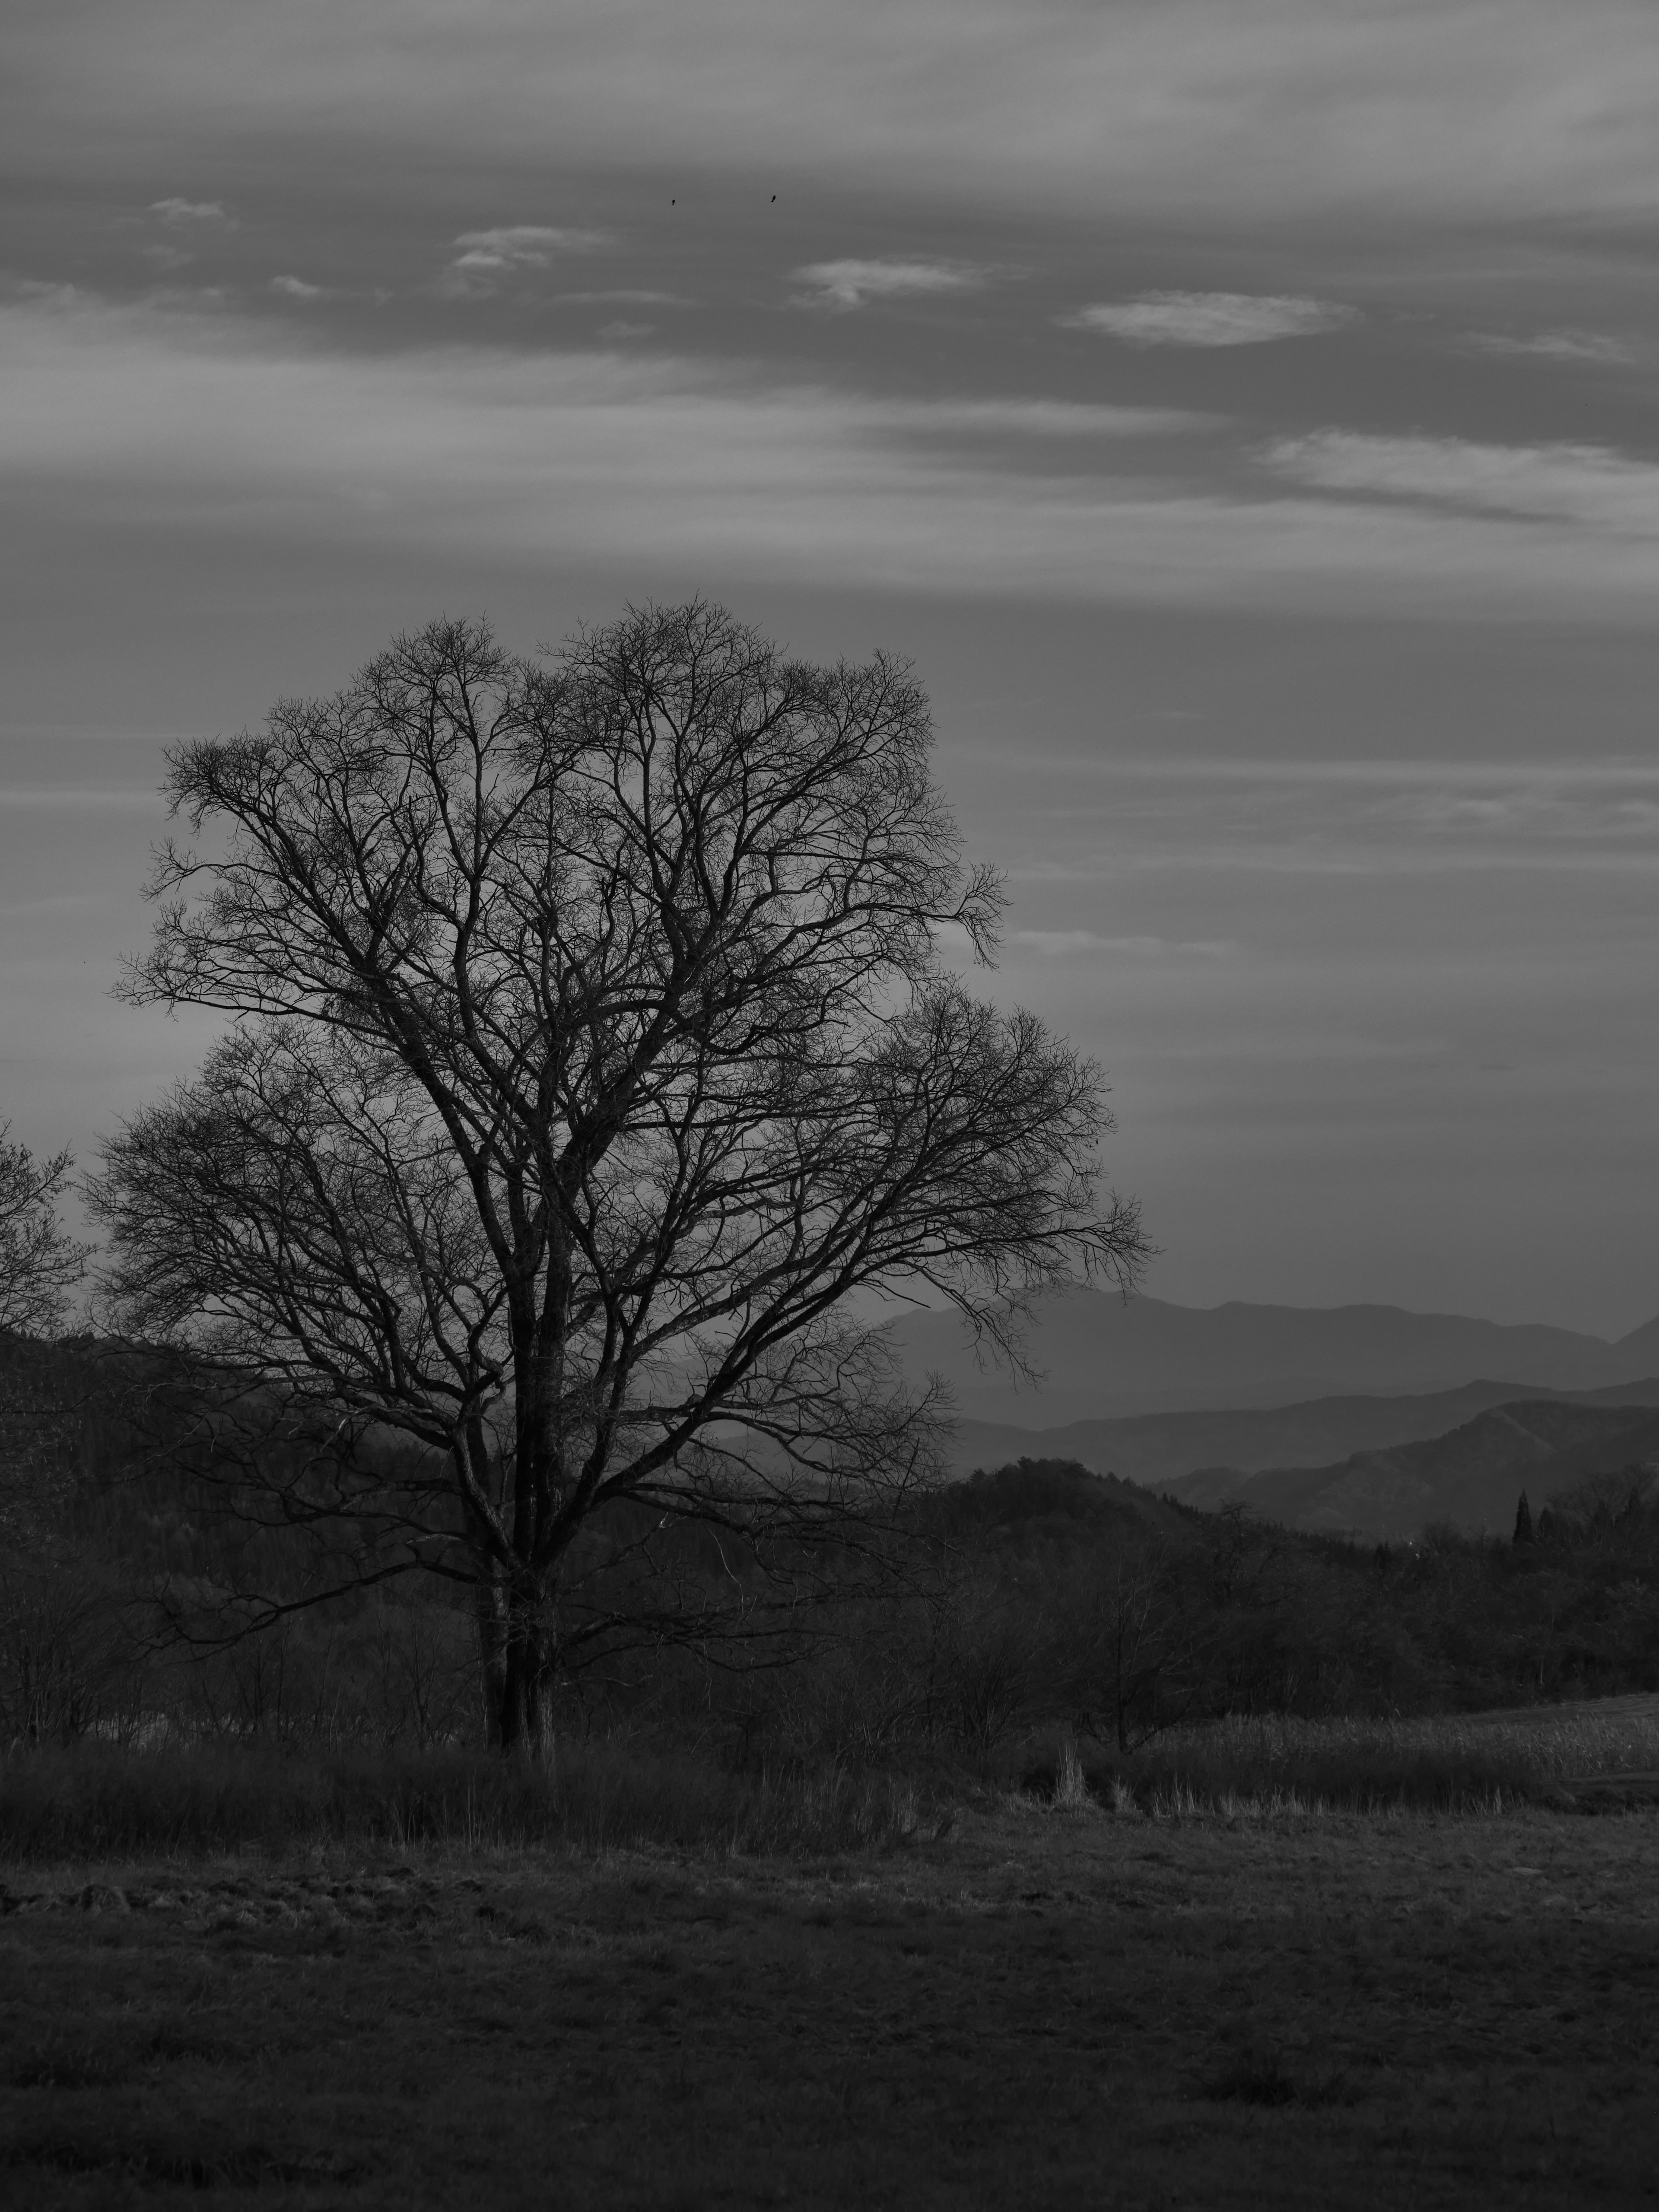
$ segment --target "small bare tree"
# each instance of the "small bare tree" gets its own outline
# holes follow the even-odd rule
[[[171,757],[170,799],[210,854],[169,847],[159,859],[155,948],[130,979],[135,1000],[218,1007],[235,1020],[199,1078],[134,1120],[112,1144],[94,1200],[112,1240],[112,1285],[135,1330],[182,1344],[270,1404],[400,1433],[419,1449],[398,1475],[302,1509],[377,1514],[374,1573],[422,1567],[471,1583],[477,1600],[493,1733],[505,1745],[541,1741],[561,1654],[561,1594],[594,1516],[622,1502],[752,1528],[769,1505],[802,1530],[927,1462],[940,1406],[899,1387],[878,1321],[879,1298],[939,1295],[1006,1348],[1023,1301],[1083,1269],[1129,1280],[1143,1249],[1132,1203],[1094,1204],[1100,1076],[1032,1017],[976,1004],[938,955],[945,925],[988,957],[1000,901],[994,877],[963,870],[956,830],[930,779],[928,706],[904,666],[795,663],[710,605],[635,611],[537,664],[507,656],[483,626],[444,622],[398,641],[334,699],[279,703],[260,733],[187,745]]]
[[[86,1273],[87,1249],[67,1234],[57,1209],[73,1164],[67,1151],[37,1161],[25,1146],[9,1140],[9,1123],[0,1123],[0,1330],[41,1334],[50,1333],[60,1324],[70,1291]]]

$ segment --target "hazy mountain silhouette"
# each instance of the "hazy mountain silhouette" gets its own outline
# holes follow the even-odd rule
[[[1299,1529],[1397,1540],[1413,1538],[1431,1522],[1449,1521],[1462,1529],[1509,1534],[1520,1490],[1526,1489],[1534,1517],[1547,1502],[1588,1476],[1659,1460],[1659,1406],[1621,1407],[1534,1399],[1491,1407],[1445,1435],[1382,1449],[1358,1452],[1337,1465],[1315,1468],[1273,1468],[1247,1474],[1224,1468],[1200,1469],[1164,1486],[1182,1502],[1206,1507],[1239,1501],[1262,1516]]]
[[[1079,1422],[1035,1431],[1011,1425],[966,1419],[957,1424],[949,1455],[954,1473],[997,1468],[1026,1456],[1074,1461],[1099,1475],[1111,1474],[1157,1490],[1179,1486],[1180,1479],[1199,1469],[1212,1470],[1226,1483],[1257,1470],[1324,1468],[1358,1452],[1438,1437],[1488,1408],[1522,1398],[1558,1399],[1568,1395],[1483,1379],[1446,1392],[1401,1396],[1334,1396],[1270,1409],[1241,1408],[1161,1413]],[[1573,1403],[1659,1406],[1659,1375],[1599,1391],[1571,1394]]]
[[[1081,1288],[1042,1303],[1027,1336],[1030,1358],[1044,1377],[1039,1385],[1016,1382],[1004,1369],[977,1365],[957,1317],[942,1310],[913,1313],[896,1326],[893,1335],[908,1370],[917,1376],[937,1370],[951,1384],[960,1413],[968,1419],[1043,1431],[1082,1420],[1182,1411],[1280,1407],[1337,1395],[1394,1396],[1450,1391],[1481,1377],[1528,1389],[1583,1391],[1636,1381],[1659,1369],[1659,1317],[1617,1342],[1543,1325],[1504,1325],[1452,1315],[1418,1314],[1383,1304],[1312,1309],[1232,1303],[1205,1310]]]

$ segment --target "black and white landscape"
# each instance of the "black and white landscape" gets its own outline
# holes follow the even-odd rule
[[[1474,1533],[1508,1534],[1522,1490],[1539,1506],[1593,1474],[1659,1461],[1659,1321],[1611,1342],[1564,1329],[1497,1324],[1382,1307],[1303,1310],[1235,1304],[1203,1311],[1080,1289],[1040,1305],[1024,1334],[1020,1364],[994,1358],[948,1311],[915,1316],[895,1331],[908,1366],[944,1378],[961,1413],[951,1437],[951,1463],[963,1473],[1025,1456],[1070,1461],[1207,1508],[1231,1502],[1296,1528],[1362,1538],[1411,1540],[1433,1522]]]
[[[1578,2206],[1652,2197],[1659,1820],[1659,47],[1634,0],[16,0],[0,83],[0,2197],[23,2205],[590,2208]]]

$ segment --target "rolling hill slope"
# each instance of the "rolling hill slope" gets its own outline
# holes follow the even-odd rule
[[[1243,1408],[1168,1413],[1079,1422],[1042,1431],[970,1419],[957,1423],[950,1453],[953,1473],[996,1468],[1025,1456],[1073,1460],[1098,1474],[1111,1474],[1157,1490],[1178,1485],[1179,1479],[1203,1468],[1237,1476],[1264,1469],[1328,1467],[1353,1454],[1442,1437],[1486,1409],[1525,1397],[1547,1399],[1570,1395],[1573,1402],[1596,1405],[1659,1405],[1659,1375],[1592,1392],[1562,1394],[1492,1380],[1474,1381],[1455,1389],[1415,1395],[1328,1397],[1270,1409]]]
[[[1338,1464],[1320,1468],[1270,1468],[1243,1475],[1227,1468],[1202,1469],[1165,1486],[1182,1502],[1206,1508],[1233,1501],[1297,1529],[1390,1540],[1411,1540],[1429,1522],[1445,1520],[1465,1530],[1507,1534],[1512,1528],[1517,1496],[1524,1487],[1534,1511],[1589,1475],[1659,1461],[1659,1406],[1597,1406],[1558,1400],[1528,1400],[1492,1407],[1442,1437],[1352,1455]]]

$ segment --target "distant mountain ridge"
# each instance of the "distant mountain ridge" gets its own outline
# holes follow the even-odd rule
[[[1658,1374],[1596,1391],[1567,1394],[1482,1378],[1449,1391],[1397,1396],[1333,1396],[1269,1409],[1233,1408],[1110,1418],[1036,1430],[970,1419],[957,1423],[948,1450],[952,1473],[962,1475],[1029,1457],[1073,1461],[1098,1475],[1114,1474],[1152,1489],[1175,1488],[1196,1470],[1216,1470],[1230,1480],[1269,1468],[1327,1468],[1354,1454],[1439,1437],[1491,1407],[1529,1398],[1598,1406],[1659,1406]]]
[[[1659,1405],[1622,1407],[1534,1398],[1488,1408],[1448,1434],[1389,1449],[1356,1453],[1340,1464],[1316,1468],[1271,1468],[1244,1474],[1225,1468],[1199,1469],[1165,1486],[1181,1502],[1207,1509],[1231,1502],[1297,1529],[1391,1540],[1413,1539],[1430,1522],[1443,1520],[1468,1531],[1509,1534],[1520,1490],[1526,1489],[1534,1516],[1550,1501],[1589,1476],[1659,1463]]]
[[[1338,1396],[1395,1397],[1454,1391],[1480,1377],[1527,1389],[1582,1392],[1640,1381],[1659,1370],[1659,1316],[1615,1342],[1547,1325],[1511,1325],[1369,1304],[1318,1310],[1232,1303],[1206,1310],[1079,1288],[1042,1303],[1028,1333],[1029,1357],[1045,1378],[1038,1386],[1017,1382],[1004,1370],[978,1365],[954,1313],[915,1311],[894,1326],[893,1338],[908,1372],[943,1374],[965,1419],[1043,1431],[1077,1422],[1179,1412],[1264,1410]]]

